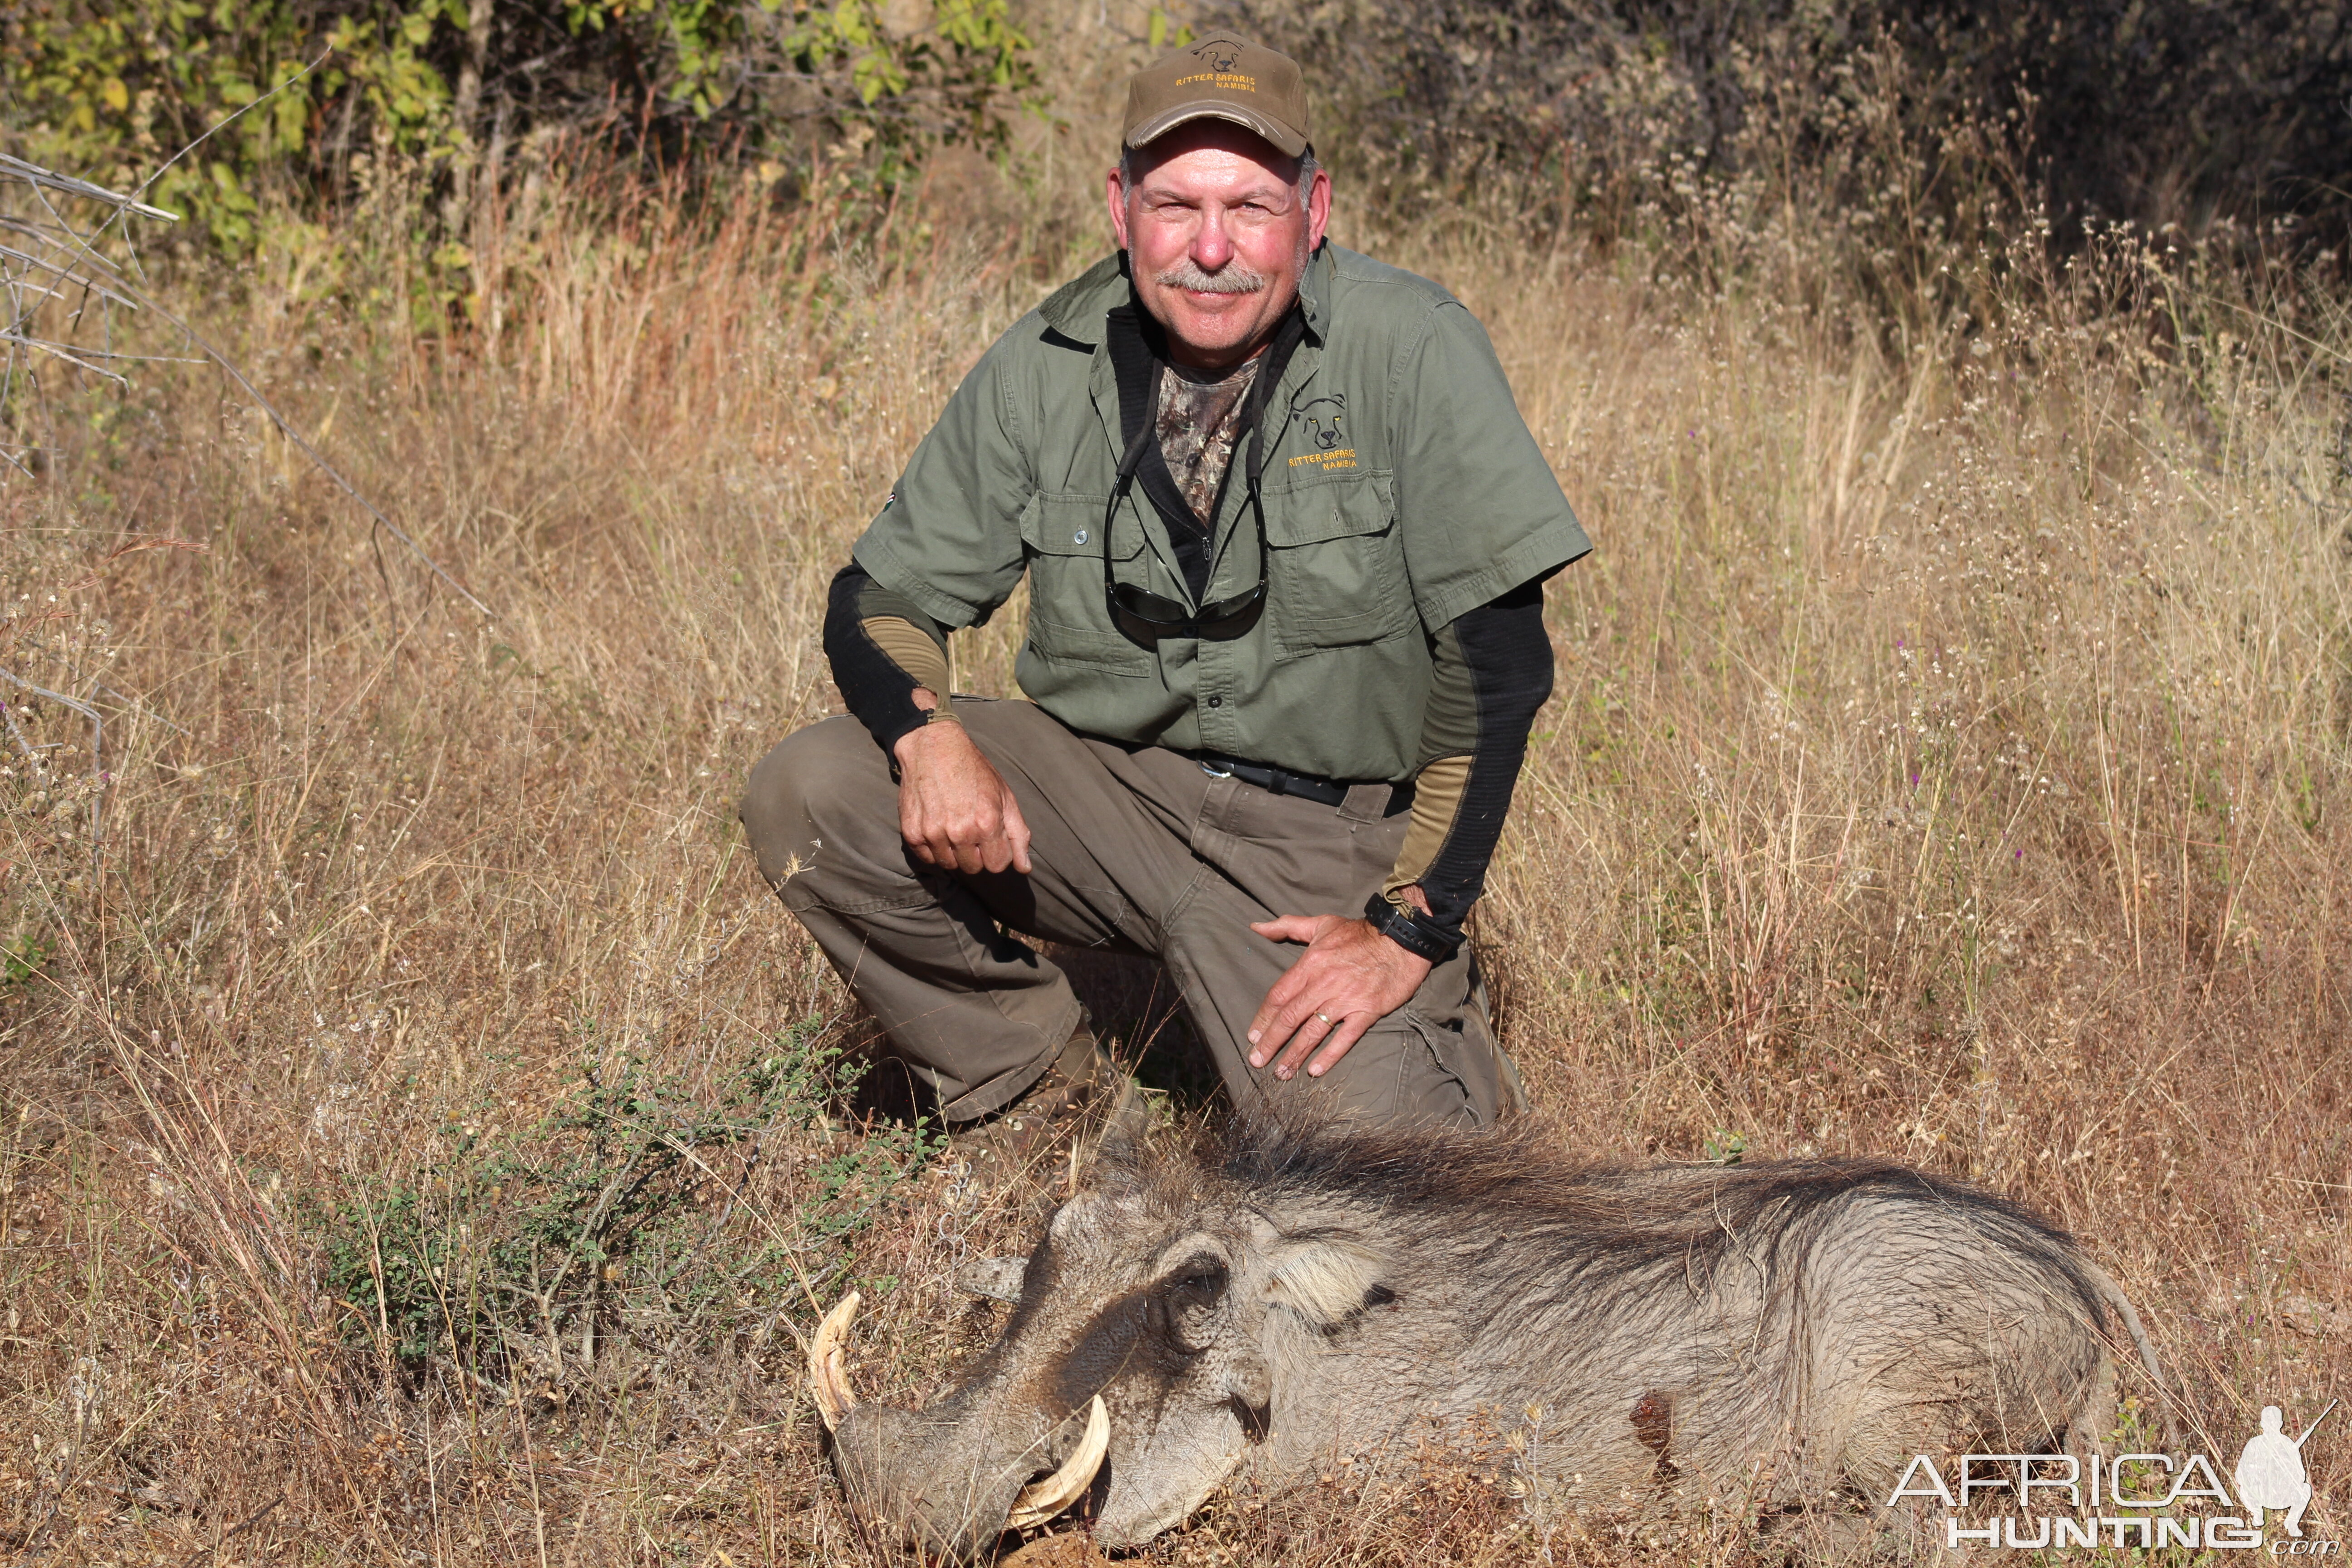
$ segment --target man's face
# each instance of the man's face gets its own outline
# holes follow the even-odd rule
[[[1296,185],[1297,163],[1255,134],[1225,121],[1189,121],[1135,154],[1135,182],[1125,188],[1115,168],[1108,180],[1108,201],[1117,240],[1129,252],[1136,294],[1168,334],[1172,358],[1197,368],[1223,369],[1262,351],[1294,299],[1308,258],[1324,237],[1329,205],[1329,179],[1318,169],[1304,200]]]

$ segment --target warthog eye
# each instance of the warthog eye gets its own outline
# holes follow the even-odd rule
[[[1188,1260],[1165,1279],[1154,1300],[1156,1324],[1176,1343],[1191,1352],[1205,1349],[1213,1338],[1213,1324],[1227,1293],[1230,1274],[1223,1260],[1203,1254]]]

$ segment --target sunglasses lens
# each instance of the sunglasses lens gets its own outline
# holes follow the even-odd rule
[[[1125,584],[1117,584],[1112,588],[1113,600],[1118,609],[1139,620],[1156,626],[1181,626],[1188,623],[1193,618],[1186,607],[1171,600]]]
[[[1204,606],[1198,618],[1203,627],[1216,626],[1236,619],[1253,610],[1266,594],[1266,584],[1262,582],[1248,593]]]
[[[1174,630],[1187,636],[1218,636],[1252,616],[1266,595],[1266,584],[1263,582],[1246,594],[1204,606],[1197,618],[1180,604],[1125,584],[1113,584],[1108,595],[1114,610],[1157,630]]]

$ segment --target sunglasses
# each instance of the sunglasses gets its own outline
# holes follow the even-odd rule
[[[1245,593],[1206,604],[1196,612],[1181,603],[1117,579],[1108,547],[1115,510],[1132,487],[1132,473],[1123,474],[1108,504],[1102,529],[1106,598],[1114,620],[1131,635],[1218,639],[1238,635],[1255,619],[1269,591],[1267,537],[1264,508],[1255,473],[1249,479],[1250,500],[1255,514],[1260,574],[1255,585]]]
[[[1250,434],[1250,451],[1244,468],[1249,501],[1254,512],[1260,572],[1256,584],[1247,592],[1203,605],[1197,612],[1180,602],[1118,580],[1110,553],[1112,525],[1118,508],[1129,495],[1148,443],[1154,438],[1154,422],[1147,418],[1130,441],[1107,505],[1102,530],[1102,559],[1106,600],[1114,622],[1130,637],[1221,639],[1241,635],[1254,624],[1268,594],[1270,556],[1260,480],[1266,459],[1263,408],[1279,378],[1296,337],[1287,343],[1277,342],[1276,362],[1262,367],[1245,414]],[[1157,407],[1162,367],[1155,367],[1146,406]]]

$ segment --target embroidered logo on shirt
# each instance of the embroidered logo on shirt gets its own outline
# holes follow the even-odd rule
[[[1288,458],[1288,466],[1294,468],[1312,465],[1326,470],[1356,468],[1356,450],[1340,445],[1345,439],[1346,400],[1344,395],[1336,394],[1314,399],[1293,409],[1301,434],[1316,448],[1307,454]]]
[[[1345,410],[1345,395],[1336,394],[1312,400],[1297,410],[1302,431],[1320,448],[1327,451],[1336,448],[1344,438],[1342,425]]]

